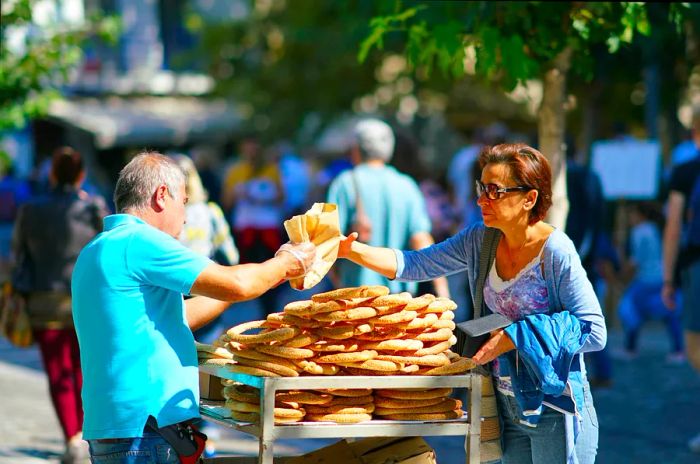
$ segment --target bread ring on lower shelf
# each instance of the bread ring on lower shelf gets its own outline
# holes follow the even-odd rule
[[[352,405],[356,405],[369,403],[373,402],[373,397],[370,393],[366,395],[353,397],[334,397],[330,402],[325,404],[324,406]]]
[[[223,390],[223,396],[227,399],[234,400],[240,402],[244,402],[256,404],[259,404],[260,399],[260,395],[258,391],[252,392],[241,389],[239,385],[232,385],[228,386],[225,386]]]
[[[371,395],[373,389],[363,388],[356,389],[326,389],[316,390],[322,393],[327,393],[337,397],[361,397]]]
[[[310,391],[291,391],[287,392],[278,392],[276,396],[276,401],[294,402],[307,405],[322,405],[331,402],[333,398],[330,394],[323,394]]]
[[[445,398],[437,403],[420,407],[412,407],[410,413],[436,413],[445,412],[461,408],[462,401],[451,398]],[[408,412],[403,408],[394,408],[376,407],[375,412],[376,415],[381,415],[404,414]]]
[[[224,366],[233,364],[235,362],[231,359],[220,358],[216,357],[218,358],[213,358],[203,359],[199,360],[198,365],[202,365]]]
[[[402,399],[388,398],[376,395],[374,399],[374,403],[376,407],[395,409],[410,409],[434,405],[442,402],[445,397],[440,397],[421,399]],[[413,411],[407,410],[406,414]]]
[[[305,407],[306,413],[309,414],[371,414],[375,408],[375,406],[372,402],[368,403],[353,405],[340,405],[320,406],[310,405]]]
[[[379,417],[385,420],[409,420],[407,421],[415,420],[419,421],[442,420],[453,420],[462,417],[463,413],[461,410],[433,413],[414,413],[392,414]]]
[[[366,421],[370,421],[373,417],[369,414],[309,414],[305,416],[305,420],[310,421],[315,421],[319,422],[323,421],[327,421],[339,423],[357,423]]]
[[[378,389],[374,391],[376,395],[396,399],[414,400],[438,398],[443,398],[452,393],[452,388],[442,387],[444,388],[424,389]]]

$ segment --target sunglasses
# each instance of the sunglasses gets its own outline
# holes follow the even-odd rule
[[[503,194],[510,192],[517,191],[528,191],[532,189],[526,186],[506,187],[500,187],[496,184],[491,183],[485,184],[478,180],[475,182],[477,198],[480,198],[484,193],[489,200],[497,200],[502,198]]]

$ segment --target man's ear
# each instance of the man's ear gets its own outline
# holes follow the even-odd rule
[[[538,191],[533,189],[527,192],[526,195],[524,206],[525,210],[529,211],[530,210],[535,207],[538,197]]]
[[[166,197],[168,194],[168,190],[166,185],[160,185],[156,190],[153,195],[153,199],[152,201],[154,210],[157,212],[162,212],[165,207]]]

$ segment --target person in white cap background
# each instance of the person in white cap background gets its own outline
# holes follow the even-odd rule
[[[421,249],[435,243],[431,234],[431,224],[423,197],[415,181],[387,164],[391,160],[395,146],[395,137],[391,126],[378,119],[371,118],[362,120],[354,126],[351,156],[354,168],[339,175],[330,185],[327,201],[338,205],[340,229],[345,234],[358,231],[363,242],[377,247]],[[347,261],[336,262],[337,286],[350,287],[364,285],[386,285],[394,293],[406,291],[416,293],[417,283],[391,281],[380,274]],[[445,277],[434,281],[435,293],[441,296],[450,296]]]

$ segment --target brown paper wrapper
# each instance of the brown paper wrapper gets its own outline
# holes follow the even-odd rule
[[[303,215],[297,215],[284,222],[285,229],[291,241],[296,243],[311,242],[316,246],[316,258],[305,276],[290,280],[290,285],[297,290],[305,290],[313,287],[321,281],[336,261],[341,237],[339,226],[339,218],[336,204],[316,203]]]

